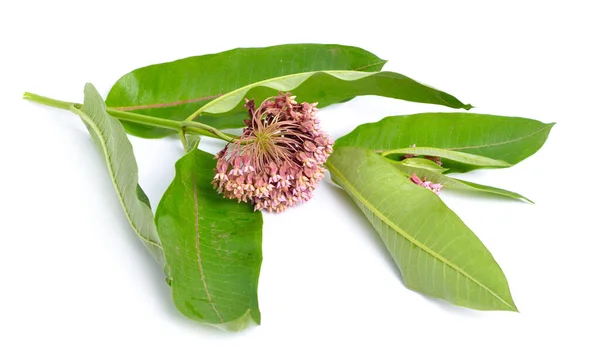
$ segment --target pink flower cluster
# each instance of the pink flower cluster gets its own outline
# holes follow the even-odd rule
[[[240,138],[227,146],[216,155],[217,163],[213,185],[224,197],[254,204],[254,209],[272,212],[282,212],[287,208],[310,199],[317,184],[324,176],[324,164],[332,151],[333,142],[327,134],[321,130],[319,122],[316,118],[316,104],[295,102],[295,96],[281,93],[276,97],[267,99],[257,108],[252,100],[246,100],[246,107],[249,113],[249,119],[245,120],[246,125]]]
[[[431,181],[421,180],[414,172],[410,178],[411,181],[416,184],[426,188],[436,193],[436,194],[440,194],[439,193],[443,187],[443,185],[438,183],[432,183]]]

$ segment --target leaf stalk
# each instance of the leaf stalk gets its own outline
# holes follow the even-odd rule
[[[121,120],[127,121],[144,125],[159,127],[180,132],[201,135],[216,138],[230,143],[238,139],[235,135],[224,133],[213,127],[199,122],[191,121],[180,121],[149,116],[136,113],[119,110],[113,108],[107,107],[106,111],[108,114]],[[40,104],[61,109],[68,110],[73,106],[80,109],[81,104],[58,100],[27,92],[25,92],[23,96],[24,99]]]

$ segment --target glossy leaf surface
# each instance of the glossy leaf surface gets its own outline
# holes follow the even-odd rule
[[[416,185],[408,180],[403,173],[378,154],[362,148],[337,147],[326,164],[334,180],[348,193],[377,231],[400,270],[406,287],[434,297],[441,298],[458,305],[483,310],[503,310],[516,311],[505,276],[490,253],[470,229],[431,191]]]
[[[551,129],[554,124],[547,124],[531,119],[480,114],[464,113],[425,113],[411,115],[387,117],[378,122],[361,125],[348,134],[336,140],[336,146],[354,146],[383,152],[389,150],[409,147],[413,145],[420,147],[432,147],[473,154],[504,161],[512,165],[516,164],[537,152],[545,142]],[[442,165],[451,172],[463,172],[478,168],[477,166],[449,162]]]
[[[458,179],[442,174],[443,170],[435,170],[435,163],[425,159],[415,158],[411,158],[401,161],[391,161],[389,162],[409,177],[414,173],[422,180],[431,181],[435,183],[441,183],[446,188],[474,192],[490,193],[524,201],[534,203],[527,198],[517,193],[510,191],[490,186],[475,183]],[[422,161],[420,166],[416,161]]]
[[[138,184],[138,169],[131,144],[128,139],[125,131],[119,121],[106,113],[106,107],[100,95],[92,84],[86,84],[84,92],[84,102],[81,108],[71,107],[71,111],[81,117],[92,137],[103,153],[115,190],[128,220],[133,229],[164,270],[167,276],[169,275],[159,237],[154,224],[154,217],[147,197]]]
[[[230,330],[244,329],[252,320],[260,324],[260,313],[258,305],[257,290],[261,262],[262,216],[260,212],[254,212],[249,204],[225,199],[214,190],[211,184],[216,162],[211,154],[193,148],[176,163],[176,176],[159,203],[156,214],[156,223],[164,248],[167,261],[171,269],[173,299],[177,308],[188,317],[201,322],[218,326]]]
[[[380,71],[386,61],[363,49],[349,46],[321,44],[290,44],[263,48],[240,48],[218,53],[187,58],[167,63],[157,64],[137,69],[127,74],[117,81],[108,94],[107,105],[157,117],[179,120],[183,120],[200,107],[221,95],[252,83],[288,74],[321,70],[339,70]],[[124,122],[126,129],[133,135],[150,138],[161,137],[173,133],[173,131]],[[221,128],[241,125],[246,114],[240,112],[220,118],[203,117],[198,120]]]

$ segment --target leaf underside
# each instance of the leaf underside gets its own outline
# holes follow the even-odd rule
[[[511,165],[503,161],[467,153],[444,149],[428,147],[412,147],[408,148],[401,148],[385,152],[384,156],[388,157],[395,156],[405,155],[409,154],[414,155],[424,155],[434,157],[439,157],[445,160],[456,162],[467,165],[479,167],[486,167],[493,168],[508,167]]]
[[[257,295],[258,280],[262,258],[261,248],[262,230],[262,216],[260,212],[253,212],[251,205],[223,198],[213,188],[211,184],[215,162],[213,155],[193,148],[176,163],[176,176],[159,203],[156,214],[156,223],[163,245],[167,261],[171,267],[173,299],[177,308],[189,318],[229,330],[239,330],[245,328],[252,321],[260,323],[260,314]]]
[[[168,278],[169,270],[165,260],[159,237],[154,224],[154,218],[147,196],[138,184],[138,169],[131,144],[121,123],[115,118],[106,113],[106,107],[100,95],[93,85],[86,84],[84,92],[84,102],[80,109],[72,105],[71,110],[80,117],[88,129],[92,137],[104,155],[109,173],[121,204],[128,220],[133,229],[156,260],[163,268]]]
[[[501,269],[490,253],[475,235],[433,192],[412,183],[400,171],[379,155],[363,148],[337,147],[327,162],[327,166],[334,180],[348,193],[377,231],[400,270],[406,287],[434,297],[441,298],[457,305],[483,310],[517,310],[510,293],[507,281]]]
[[[264,100],[280,91],[292,91],[299,101],[318,102],[321,107],[362,95],[375,95],[423,103],[436,104],[448,107],[470,109],[470,105],[464,104],[451,95],[422,84],[403,75],[392,72],[366,72],[340,70],[336,71],[316,71],[282,76],[248,85],[223,95],[201,107],[198,111],[203,115],[209,114],[216,115],[225,114],[244,110],[244,99]]]

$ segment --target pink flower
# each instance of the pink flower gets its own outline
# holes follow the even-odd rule
[[[280,93],[277,97],[267,99],[256,109],[253,100],[246,100],[246,107],[249,113],[249,119],[245,120],[246,125],[239,140],[228,145],[216,155],[217,163],[213,185],[224,197],[254,204],[254,209],[272,212],[282,212],[287,208],[310,199],[317,184],[324,176],[324,169],[323,165],[332,151],[333,142],[327,134],[321,130],[319,123],[315,116],[317,111],[316,104],[299,103],[289,94]]]
[[[416,184],[426,188],[436,193],[436,194],[440,194],[439,193],[443,187],[443,185],[438,183],[432,183],[431,181],[421,180],[414,172],[410,178],[411,181]]]

